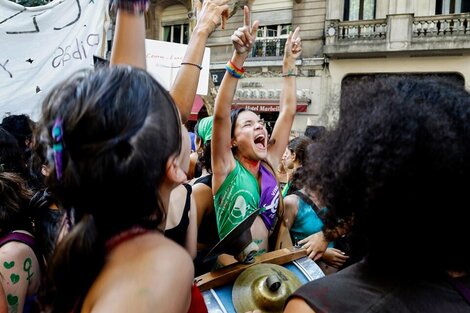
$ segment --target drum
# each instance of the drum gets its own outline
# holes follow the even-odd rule
[[[210,289],[203,291],[202,294],[209,313],[245,313],[243,312],[237,312],[233,302],[233,290],[235,282],[223,286]],[[303,257],[291,262],[283,264],[282,267],[286,269],[297,277],[301,285],[313,280],[323,277],[324,273],[314,261],[307,257]],[[248,267],[245,271],[249,271]],[[289,294],[293,292],[290,290]],[[239,299],[242,301],[245,299]],[[242,272],[240,276],[244,273]]]

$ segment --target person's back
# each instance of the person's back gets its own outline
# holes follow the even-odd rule
[[[93,283],[85,299],[81,312],[95,312],[99,311],[108,312],[186,312],[190,305],[191,299],[190,288],[194,272],[189,254],[180,246],[156,232],[147,232],[135,237],[131,236],[126,240],[111,248],[106,257],[112,261],[106,263]],[[178,295],[174,296],[177,289]]]
[[[368,255],[364,260],[337,273],[302,286],[288,301],[285,312],[325,312],[470,312],[468,295],[470,288],[470,251],[461,248],[468,245],[468,221],[465,217],[468,190],[465,183],[470,177],[470,96],[463,87],[432,79],[414,81],[408,77],[379,77],[363,77],[349,90],[342,90],[342,112],[337,125],[312,152],[315,162],[304,164],[304,168],[312,174],[305,177],[304,182],[316,191],[328,210],[324,230],[328,239],[335,239],[332,230],[347,218],[354,218],[354,226],[366,236],[368,243]]]
[[[43,103],[39,137],[51,151],[50,174],[46,178],[46,185],[67,211],[68,216],[76,225],[58,244],[50,265],[51,274],[50,293],[44,298],[53,301],[45,304],[54,311],[63,312],[130,312],[186,312],[190,306],[194,272],[191,259],[184,249],[163,235],[166,214],[171,190],[186,179],[188,165],[189,147],[182,147],[183,132],[177,109],[167,91],[146,72],[127,66],[118,66],[106,69],[77,73],[51,91]]]

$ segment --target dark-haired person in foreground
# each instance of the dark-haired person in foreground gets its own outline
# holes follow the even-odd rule
[[[304,285],[290,297],[285,308],[284,313],[323,312],[428,312],[470,312],[470,252],[468,248],[468,221],[466,217],[468,204],[468,182],[470,175],[470,94],[461,87],[437,80],[425,79],[417,81],[407,77],[379,77],[360,77],[348,91],[343,91],[342,102],[343,110],[336,127],[312,151],[314,163],[307,163],[303,166],[310,174],[305,176],[305,183],[316,192],[328,209],[324,232],[334,228],[339,221],[354,217],[354,227],[361,230],[369,242],[368,255],[365,259],[339,272]]]

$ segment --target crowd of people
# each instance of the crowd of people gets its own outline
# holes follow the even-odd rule
[[[342,92],[342,108],[337,124],[331,128],[307,127],[304,136],[290,137],[296,109],[296,62],[302,53],[301,30],[297,27],[286,40],[282,70],[282,88],[279,117],[269,133],[258,113],[244,109],[230,110],[237,85],[244,72],[244,63],[256,40],[259,21],[252,21],[249,7],[243,7],[243,23],[232,35],[233,52],[214,104],[214,115],[198,120],[192,137],[185,126],[196,92],[207,37],[225,22],[229,0],[196,1],[197,22],[174,84],[168,92],[145,69],[145,13],[147,1],[116,0],[117,20],[110,65],[75,73],[50,91],[42,103],[39,121],[33,121],[25,114],[4,116],[0,128],[0,311],[9,313],[66,312],[208,312],[195,278],[200,275],[235,262],[252,263],[258,255],[295,245],[320,265],[326,276],[301,286],[286,302],[284,312],[464,312],[470,311],[470,253],[466,250],[465,181],[470,175],[470,94],[462,87],[432,78],[419,80],[405,75],[361,77]],[[287,237],[281,235],[282,227],[288,230]]]

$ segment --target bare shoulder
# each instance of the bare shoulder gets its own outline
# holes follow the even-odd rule
[[[191,298],[191,290],[194,274],[192,261],[188,253],[181,247],[161,234],[147,234],[138,237],[117,247],[110,255],[102,271],[98,276],[85,299],[83,312],[187,312]]]
[[[163,273],[177,272],[175,273],[184,277],[184,275],[193,275],[192,261],[186,250],[179,245],[168,239],[159,233],[154,233],[141,236],[135,239],[135,243],[131,246],[127,247],[123,247],[123,251],[117,251],[117,253],[121,252],[120,257],[122,257],[123,265],[132,266],[141,266],[145,268],[150,272]]]
[[[290,194],[284,198],[284,205],[285,205],[287,209],[287,207],[292,208],[296,208],[298,205],[298,196],[294,195],[295,194]]]
[[[198,183],[193,185],[192,184],[193,193],[200,194],[211,194],[212,196],[212,190],[210,187],[203,183]]]
[[[19,269],[23,270],[24,265],[32,270],[30,271],[39,271],[39,261],[36,256],[32,248],[26,244],[21,242],[12,241],[7,243],[0,247],[0,260],[5,260],[5,263],[9,262]],[[1,269],[7,271],[13,267],[8,267],[4,265]],[[2,272],[0,269],[0,273]]]
[[[7,243],[0,247],[0,251],[1,259],[8,258],[12,258],[23,257],[34,256],[35,258],[34,252],[31,247],[24,243],[15,241],[12,241]]]

